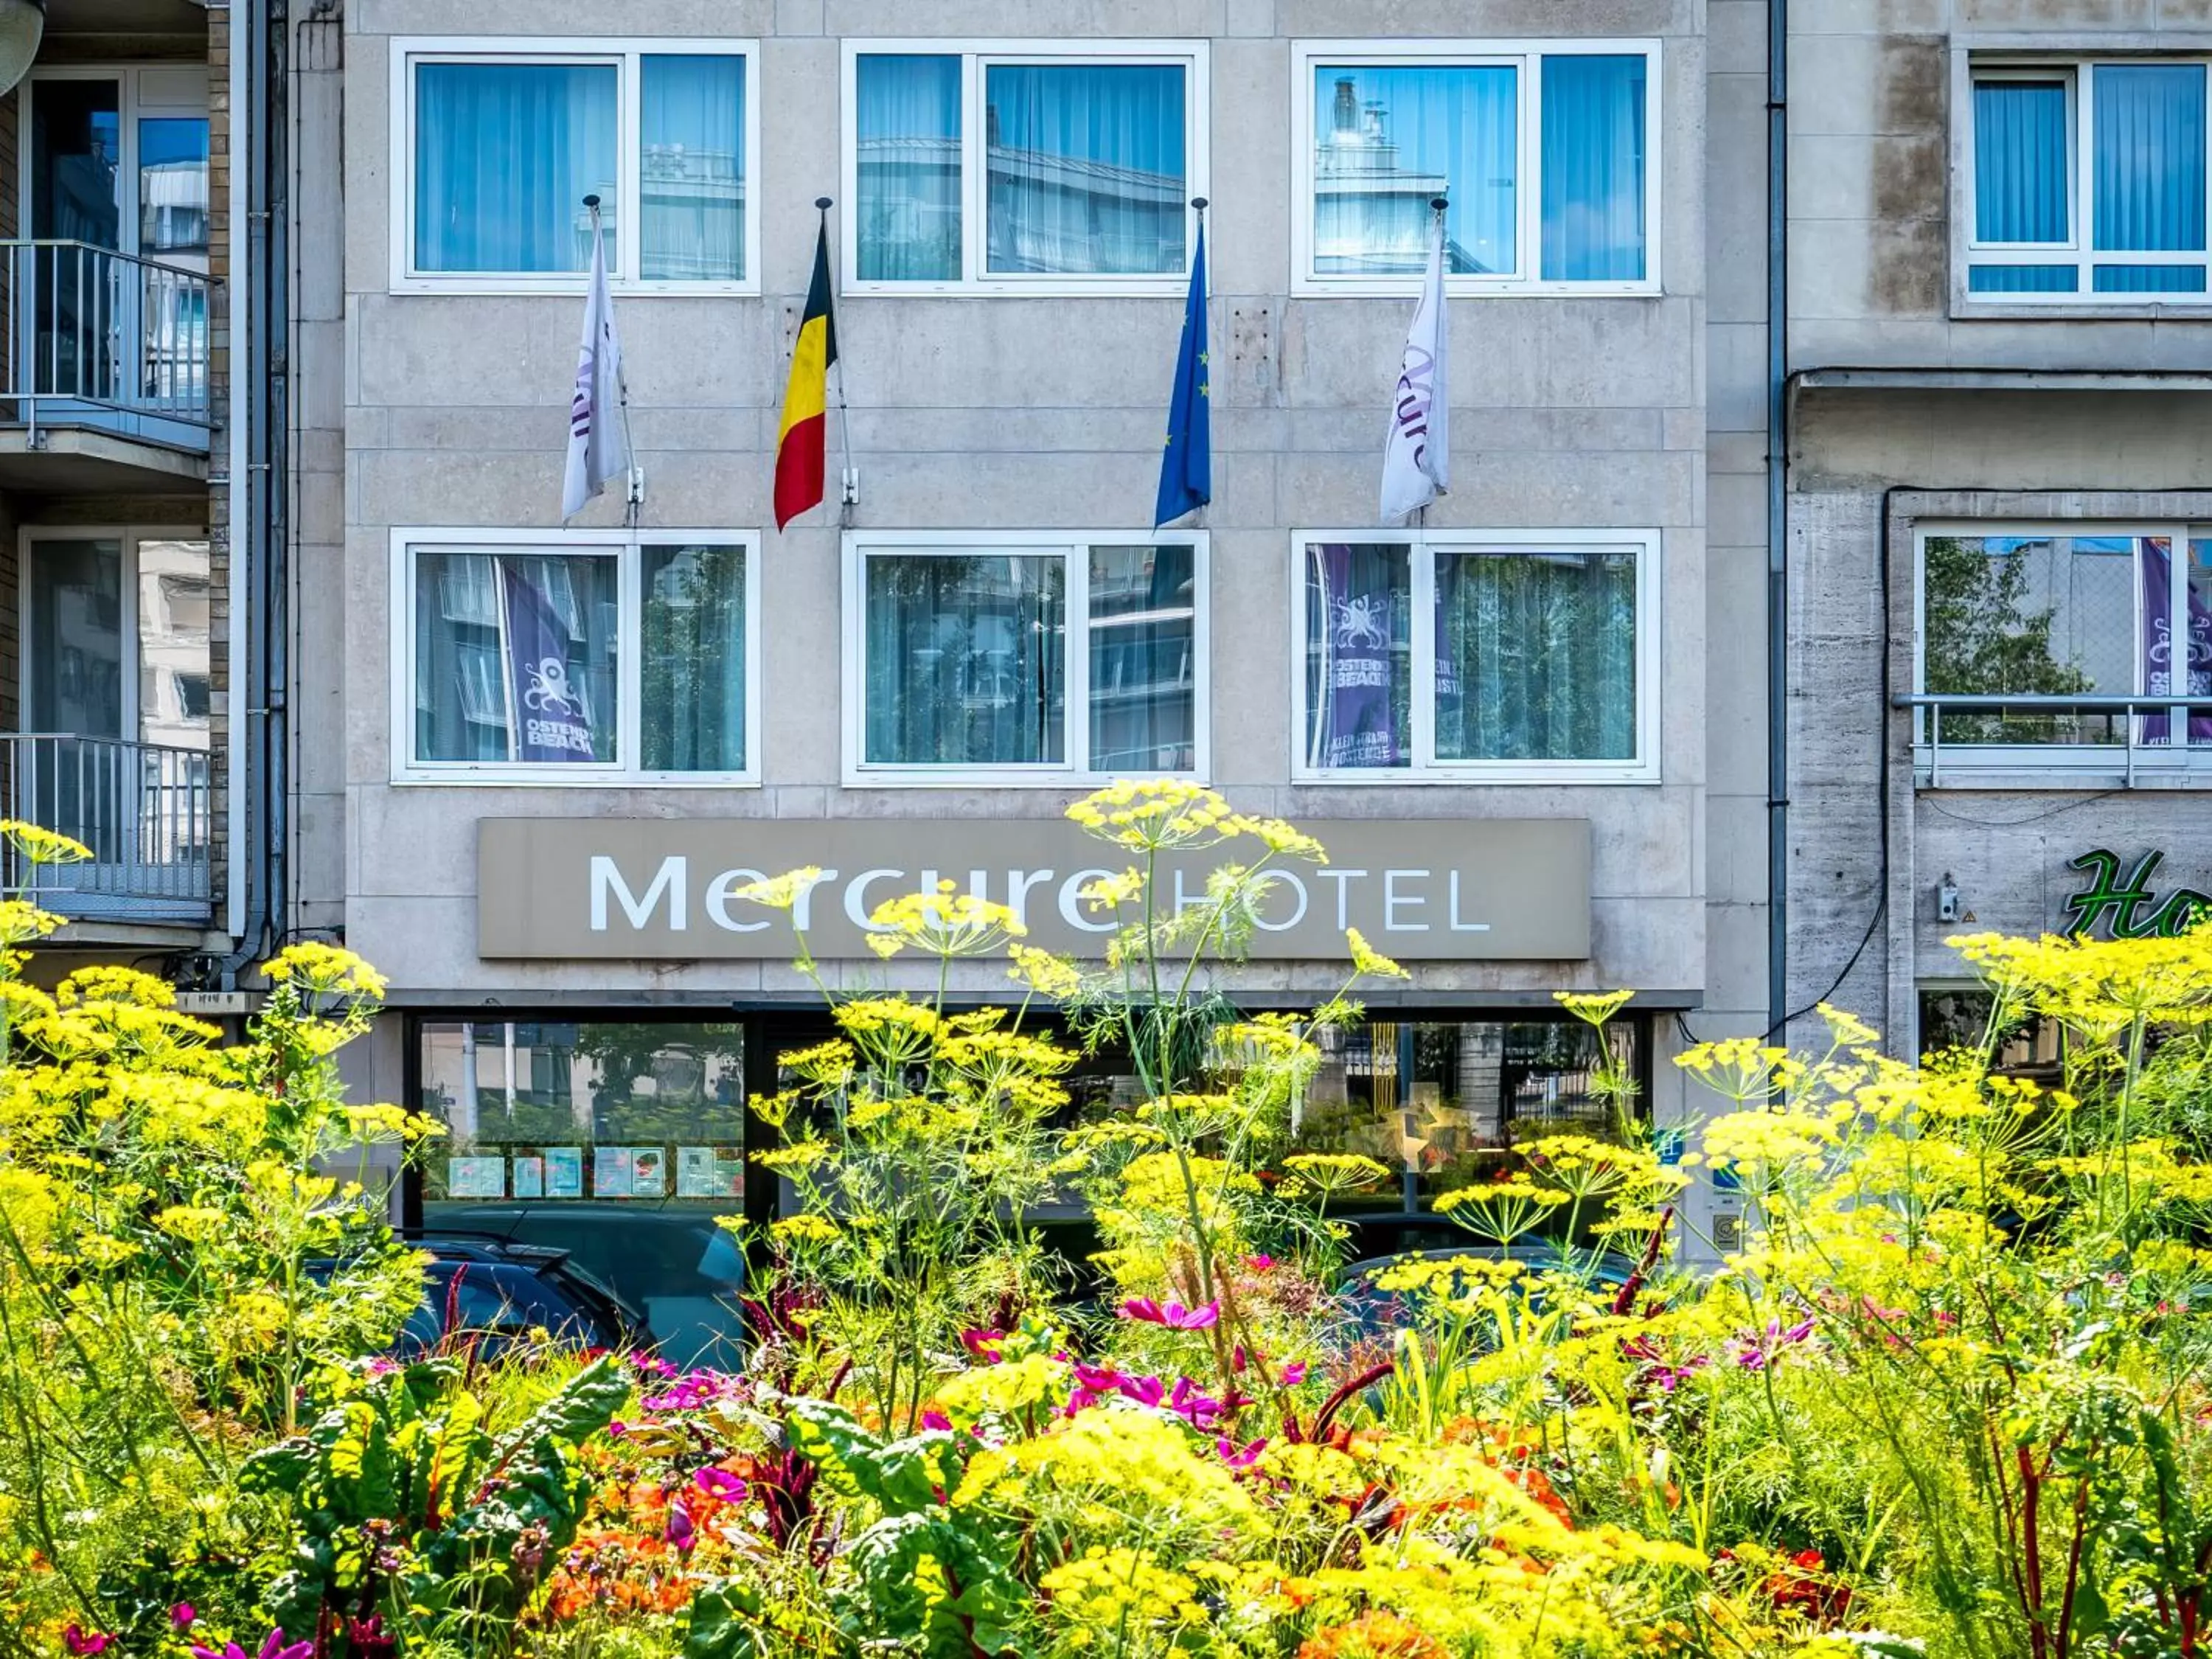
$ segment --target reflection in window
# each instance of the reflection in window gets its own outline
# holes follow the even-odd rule
[[[641,552],[643,610],[641,654],[641,765],[647,771],[739,771],[744,769],[747,690],[744,550],[734,546],[646,546]]]
[[[162,258],[186,253],[205,253],[208,247],[209,203],[209,122],[204,118],[142,118],[138,123],[139,252]]]
[[[1437,662],[1436,698],[1437,757],[1439,761],[1627,759],[1635,754],[1637,700],[1636,556],[1612,550],[1437,553],[1436,563]]]
[[[701,1356],[732,1364],[741,1326],[732,1299],[742,1285],[742,1253],[714,1218],[740,1208],[744,1181],[743,1030],[737,1024],[630,1022],[424,1022],[418,1029],[416,1109],[445,1121],[451,1133],[423,1174],[423,1222],[428,1229],[483,1232],[569,1250],[579,1266],[642,1309],[664,1354],[682,1364]]]
[[[866,760],[870,763],[999,765],[1057,763],[1065,759],[1064,680],[1066,562],[1060,555],[871,555],[865,562]]]
[[[1305,1150],[1358,1152],[1394,1169],[1416,1171],[1423,1191],[1431,1194],[1483,1178],[1498,1164],[1496,1151],[1547,1133],[1577,1133],[1607,1139],[1619,1137],[1612,1105],[1591,1091],[1599,1036],[1580,1022],[1480,1020],[1446,1022],[1376,1020],[1316,1035],[1324,1056],[1305,1091],[1298,1109],[1297,1139]],[[1641,1066],[1642,1023],[1623,1019],[1607,1029],[1619,1056],[1633,1071]]]
[[[2057,1083],[2063,1075],[2062,1030],[2056,1022],[2027,1013],[2002,1030],[1993,1026],[1994,997],[1985,989],[1923,988],[1919,995],[1919,1052],[1925,1057],[1958,1049],[1988,1055],[1990,1070],[1998,1074]]]
[[[740,280],[745,276],[744,61],[742,57],[647,54],[640,60],[642,191],[640,206],[641,274],[646,280]]]
[[[1196,765],[1194,555],[1188,546],[1098,546],[1089,550],[1091,769],[1100,772],[1182,772]]]
[[[415,761],[440,763],[609,763],[616,760],[617,561],[605,555],[496,554],[423,551],[415,560]]]
[[[1453,273],[1510,274],[1516,270],[1518,71],[1511,66],[1318,66],[1315,69],[1314,275],[1410,275],[1424,269],[1430,251],[1432,198],[1447,196],[1446,265]]]
[[[1185,70],[1179,65],[1067,64],[990,64],[986,73],[987,269],[991,274],[1163,274],[1186,268]]]
[[[961,91],[963,63],[957,56],[866,54],[858,58],[855,69],[857,207],[855,219],[859,276],[863,280],[958,280],[963,264]]]

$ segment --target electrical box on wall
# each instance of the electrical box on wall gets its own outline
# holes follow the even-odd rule
[[[245,1017],[258,1012],[264,999],[264,994],[239,991],[216,992],[184,992],[177,993],[176,1006],[179,1012],[197,1018],[213,1018]]]

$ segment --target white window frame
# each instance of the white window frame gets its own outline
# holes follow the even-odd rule
[[[1291,532],[1290,551],[1289,735],[1294,783],[1325,785],[1653,783],[1661,782],[1661,565],[1664,536],[1657,530],[1569,529],[1381,530],[1367,529],[1303,529]],[[1435,756],[1436,601],[1435,560],[1437,553],[1576,551],[1588,550],[1628,551],[1637,557],[1636,753],[1628,760],[1438,760]],[[1412,623],[1410,720],[1415,763],[1396,768],[1322,768],[1308,763],[1306,560],[1309,545],[1322,543],[1405,546],[1410,549]]]
[[[842,779],[848,787],[901,787],[947,788],[1089,787],[1111,779],[1089,767],[1091,666],[1088,558],[1093,547],[1189,547],[1193,556],[1193,642],[1194,769],[1170,775],[1205,781],[1211,775],[1210,732],[1211,684],[1209,535],[1206,531],[1165,532],[1127,529],[998,531],[850,531],[842,535],[843,643]],[[1066,563],[1063,736],[1063,762],[1006,765],[882,763],[866,762],[866,560],[872,556],[954,556],[969,553],[1060,556]]]
[[[1946,737],[1938,748],[1929,741],[1934,720],[1930,711],[1916,708],[1911,729],[1916,771],[1932,787],[1987,787],[1996,775],[2064,787],[2099,787],[2113,777],[2169,783],[2183,774],[2212,782],[2212,744],[2139,743],[2139,722],[2156,708],[2124,715],[2127,742],[2094,744],[1981,744]],[[1918,520],[1913,525],[1913,598],[1912,684],[1916,694],[1926,696],[1927,599],[1925,549],[1929,538],[2166,537],[2169,544],[2168,618],[2189,618],[2188,582],[2191,539],[2212,539],[2212,520],[2146,518],[2106,520],[2009,519]],[[2139,680],[2145,656],[2139,551],[2129,555],[2133,593],[2130,658]],[[2163,706],[2170,731],[2187,732],[2186,702]],[[2133,692],[2082,695],[2150,695]]]
[[[757,40],[664,39],[651,37],[463,36],[401,36],[390,42],[390,292],[396,294],[532,295],[584,293],[588,273],[426,272],[414,263],[416,66],[427,64],[453,63],[598,64],[617,70],[617,189],[629,197],[616,203],[611,287],[615,292],[641,295],[722,295],[751,296],[762,293],[760,235],[760,48]],[[640,278],[642,199],[641,58],[650,56],[742,57],[744,67],[744,278],[738,280],[693,281]]]
[[[2207,78],[2206,193],[2212,198],[2212,56],[2183,53],[2151,58],[2087,55],[2050,59],[1968,59],[1966,65],[1958,198],[1961,240],[1958,298],[1964,305],[1991,307],[2075,306],[2092,307],[2212,307],[2212,245],[2203,250],[2129,251],[2094,249],[2094,70],[2097,67],[2149,65],[2201,68]],[[2067,240],[2050,243],[1986,242],[1978,239],[1978,130],[1973,92],[1981,82],[1995,81],[2047,81],[2056,78],[2066,84],[2069,157]],[[2100,264],[2194,268],[2207,272],[2207,289],[2185,291],[2097,291],[2094,268]],[[2057,292],[1974,290],[1973,270],[2002,266],[2074,266],[2076,288]],[[2212,244],[2212,201],[2207,201],[2208,244]]]
[[[1654,38],[1575,38],[1560,40],[1302,40],[1292,42],[1290,125],[1292,149],[1291,173],[1291,293],[1306,296],[1416,295],[1423,281],[1419,273],[1364,276],[1318,274],[1313,270],[1315,73],[1320,67],[1515,67],[1518,108],[1516,192],[1516,271],[1510,276],[1447,273],[1446,290],[1453,295],[1556,294],[1585,296],[1649,296],[1662,293],[1662,44]],[[1635,281],[1546,280],[1541,271],[1541,59],[1567,56],[1643,56],[1646,61],[1644,204],[1645,273]]]
[[[1187,292],[1200,216],[1186,202],[1185,264],[1181,270],[1163,275],[1096,274],[993,276],[985,267],[988,222],[988,167],[985,157],[986,70],[1006,64],[1166,65],[1183,67],[1186,76],[1186,197],[1210,195],[1210,49],[1206,40],[890,39],[846,39],[842,42],[840,136],[842,198],[839,212],[840,294],[965,296],[1182,295]],[[961,61],[963,275],[957,280],[861,280],[858,274],[857,198],[857,63],[861,56],[957,57]]]
[[[761,535],[757,532],[721,529],[555,530],[410,526],[390,532],[391,683],[390,781],[398,784],[520,787],[695,788],[758,786],[761,780]],[[416,620],[413,600],[416,556],[422,553],[599,555],[617,561],[617,761],[608,763],[432,762],[415,757]],[[745,656],[745,767],[738,771],[649,771],[641,768],[642,549],[685,545],[732,546],[744,551]]]

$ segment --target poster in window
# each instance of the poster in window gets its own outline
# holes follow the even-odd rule
[[[641,1198],[659,1198],[666,1195],[666,1159],[664,1149],[658,1147],[640,1147],[633,1150],[631,1196]]]
[[[741,1195],[742,1160],[736,1150],[700,1146],[678,1147],[677,1189],[679,1198],[709,1199],[735,1198]]]
[[[454,1156],[448,1159],[447,1188],[449,1196],[458,1199],[498,1199],[506,1196],[506,1159],[500,1156]]]
[[[542,1198],[544,1194],[544,1160],[542,1157],[517,1155],[513,1160],[513,1196],[518,1200]]]
[[[582,1195],[582,1164],[581,1147],[559,1146],[544,1149],[544,1195],[550,1199],[580,1199]]]
[[[603,1199],[657,1198],[665,1196],[666,1188],[666,1159],[664,1149],[657,1146],[601,1146],[595,1149],[593,1176],[594,1195]]]

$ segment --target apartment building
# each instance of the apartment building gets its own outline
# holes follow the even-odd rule
[[[232,757],[240,720],[245,618],[232,602],[265,499],[233,496],[248,426],[228,365],[245,341],[232,329],[232,297],[246,274],[228,117],[247,58],[232,50],[228,12],[181,0],[55,0],[9,18],[8,36],[28,69],[0,101],[0,812],[69,833],[91,851],[86,863],[9,869],[7,882],[67,918],[34,970],[49,977],[88,957],[142,959],[188,984],[216,987],[234,975],[247,893],[264,891],[238,835],[248,780]]]
[[[1929,0],[1892,8],[1794,8],[1789,164],[1789,912],[1790,1007],[1830,994],[1882,1024],[1899,1052],[1978,1037],[1986,1012],[1950,939],[1962,933],[2150,934],[2182,926],[2212,881],[2202,790],[2212,773],[2212,297],[2207,291],[2205,110],[2212,37],[2200,8],[2081,1],[2054,6]],[[2015,1063],[2047,1066],[2057,1057],[2048,1034],[2027,1030],[2009,1045]]]

